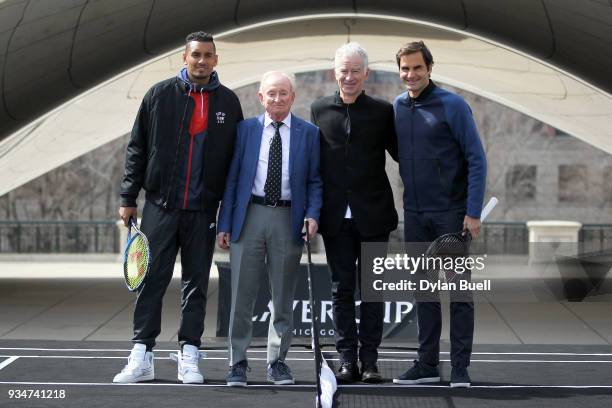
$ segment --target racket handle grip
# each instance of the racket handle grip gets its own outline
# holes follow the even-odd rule
[[[310,223],[309,223],[308,219],[304,219],[304,225],[306,242],[309,246],[310,243],[309,228]]]
[[[480,217],[481,222],[484,222],[487,217],[497,204],[498,203],[498,199],[496,197],[492,197],[481,212],[481,219]]]

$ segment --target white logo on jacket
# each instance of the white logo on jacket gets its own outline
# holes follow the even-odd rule
[[[226,114],[223,112],[216,112],[217,125],[218,124],[224,124]]]

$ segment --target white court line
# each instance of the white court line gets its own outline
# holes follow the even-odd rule
[[[472,352],[471,355],[540,355],[563,356],[612,356],[612,353],[582,353],[560,352]],[[60,348],[22,348],[0,347],[0,350],[31,351],[64,351],[101,352],[130,352],[132,349],[92,349]],[[417,354],[417,351],[387,351],[379,350],[379,354]],[[225,349],[214,349],[208,350],[204,349],[200,350],[209,353],[214,353],[218,352],[227,354],[228,350],[224,348]],[[312,350],[290,350],[291,353],[312,353]],[[155,352],[174,352],[178,349],[155,349]],[[250,353],[266,353],[266,350],[260,350],[255,349],[247,351]],[[450,352],[441,351],[440,354],[450,354]]]
[[[50,356],[48,355],[23,355],[18,358],[30,358],[53,359],[115,359],[124,360],[128,358],[127,356],[93,356],[55,355]],[[206,357],[205,360],[227,360],[227,358],[223,357]],[[154,357],[155,360],[170,360],[170,357]],[[250,360],[265,360],[267,359],[261,358],[250,358]],[[305,361],[312,361],[312,359],[302,359]],[[0,358],[6,357],[8,356],[0,356]]]
[[[191,384],[169,383],[134,383],[130,384],[83,382],[26,382],[0,381],[0,385],[34,385],[57,386],[123,386],[140,387],[147,386],[170,387],[200,387],[211,388],[228,387],[224,384]],[[498,385],[494,386],[478,385],[473,385],[469,388],[476,389],[524,389],[528,388],[539,389],[612,389],[612,385],[584,385],[580,386],[572,385]],[[448,385],[426,385],[422,384],[416,385],[383,384],[375,385],[346,385],[340,384],[337,388],[432,388],[442,388],[452,390]],[[251,388],[315,388],[315,384],[297,384],[280,386],[271,384],[254,384],[246,386],[246,389]],[[462,387],[461,390],[466,390]]]
[[[612,363],[612,360],[553,360],[501,359],[471,359],[470,362],[493,363]],[[126,359],[126,356],[85,356],[63,355],[23,355],[18,358],[31,358],[54,359]],[[379,358],[378,361],[395,362],[412,362],[412,359],[391,359]],[[313,361],[312,358],[287,358],[286,361]],[[227,357],[205,357],[204,360],[227,360]],[[259,361],[266,361],[266,358],[256,357],[252,357],[248,360]],[[170,360],[170,357],[155,357],[155,360]],[[339,358],[329,358],[328,361],[339,361]],[[450,362],[450,359],[441,359],[440,362]],[[11,356],[0,356],[0,358]]]
[[[18,356],[2,356],[4,357],[8,357],[6,360],[1,363],[0,364],[0,370],[4,369],[6,367],[15,361],[20,357]]]
[[[539,355],[562,356],[612,356],[612,353],[580,353],[558,352],[472,352],[471,355]],[[417,354],[417,351],[381,351],[379,350],[378,354]],[[450,352],[440,352],[440,354],[450,354]]]
[[[472,385],[468,388],[485,389],[504,389],[517,388],[522,389],[526,388],[549,389],[589,389],[593,388],[612,389],[612,385],[584,385],[580,386],[574,385],[494,385]],[[418,384],[414,385],[388,384],[379,384],[373,386],[377,388],[397,388],[398,386],[401,388],[443,388],[452,389],[447,385]],[[337,388],[351,388],[370,387],[373,385],[343,384],[339,384]],[[466,390],[466,388],[457,388],[460,389]]]

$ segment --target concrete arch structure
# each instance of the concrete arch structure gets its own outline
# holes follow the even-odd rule
[[[93,1],[89,0],[9,0],[0,4],[0,140],[0,195],[22,183],[125,132],[141,96],[153,78],[160,79],[173,74],[180,62],[170,50],[181,45],[186,32],[203,28],[216,34],[223,32],[220,72],[223,81],[234,87],[255,80],[271,63],[293,72],[327,68],[335,46],[346,39],[348,32],[376,54],[373,68],[394,70],[393,53],[408,38],[423,38],[439,42],[441,48],[434,47],[438,79],[492,98],[561,128],[612,153],[612,133],[603,124],[612,118],[612,80],[608,74],[612,69],[612,1],[530,0],[418,0],[407,3],[399,0],[262,1],[128,0]],[[303,40],[321,43],[319,47],[295,47]],[[245,58],[259,68],[253,70],[240,65]],[[26,168],[27,161],[37,160],[36,172]],[[62,107],[36,119],[66,101]],[[41,134],[53,133],[43,141]]]

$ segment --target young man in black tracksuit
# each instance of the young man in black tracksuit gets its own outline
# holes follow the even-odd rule
[[[361,302],[360,307],[360,322],[357,328],[354,293],[360,282],[361,242],[387,242],[390,234],[397,226],[398,218],[390,185],[385,169],[386,151],[397,161],[397,148],[393,120],[392,104],[370,97],[364,93],[363,86],[368,74],[368,60],[366,51],[356,43],[348,43],[337,49],[335,60],[335,75],[340,89],[336,94],[318,99],[311,106],[312,122],[320,128],[321,136],[320,170],[323,183],[323,202],[319,230],[323,236],[329,268],[332,276],[332,297],[336,347],[341,359],[341,365],[337,377],[339,381],[348,382],[359,380],[372,383],[382,381],[377,365],[378,349],[382,339],[384,304],[380,302]],[[361,363],[361,373],[357,365],[358,359]]]
[[[120,190],[121,199],[120,216],[127,226],[130,218],[137,219],[136,200],[141,189],[146,191],[146,201],[143,209],[141,229],[149,240],[151,252],[151,269],[137,299],[134,314],[134,345],[126,366],[112,381],[122,383],[140,382],[154,379],[153,355],[152,351],[161,329],[162,299],[172,277],[176,255],[181,249],[182,281],[181,319],[177,338],[182,349],[174,356],[178,362],[178,379],[185,383],[203,383],[203,377],[198,368],[200,340],[203,330],[209,274],[216,235],[216,213],[222,196],[235,142],[236,126],[243,116],[238,98],[232,91],[220,84],[215,68],[218,59],[212,36],[200,31],[187,36],[183,58],[185,66],[177,76],[154,85],[144,97],[133,128],[127,149],[125,171]]]

